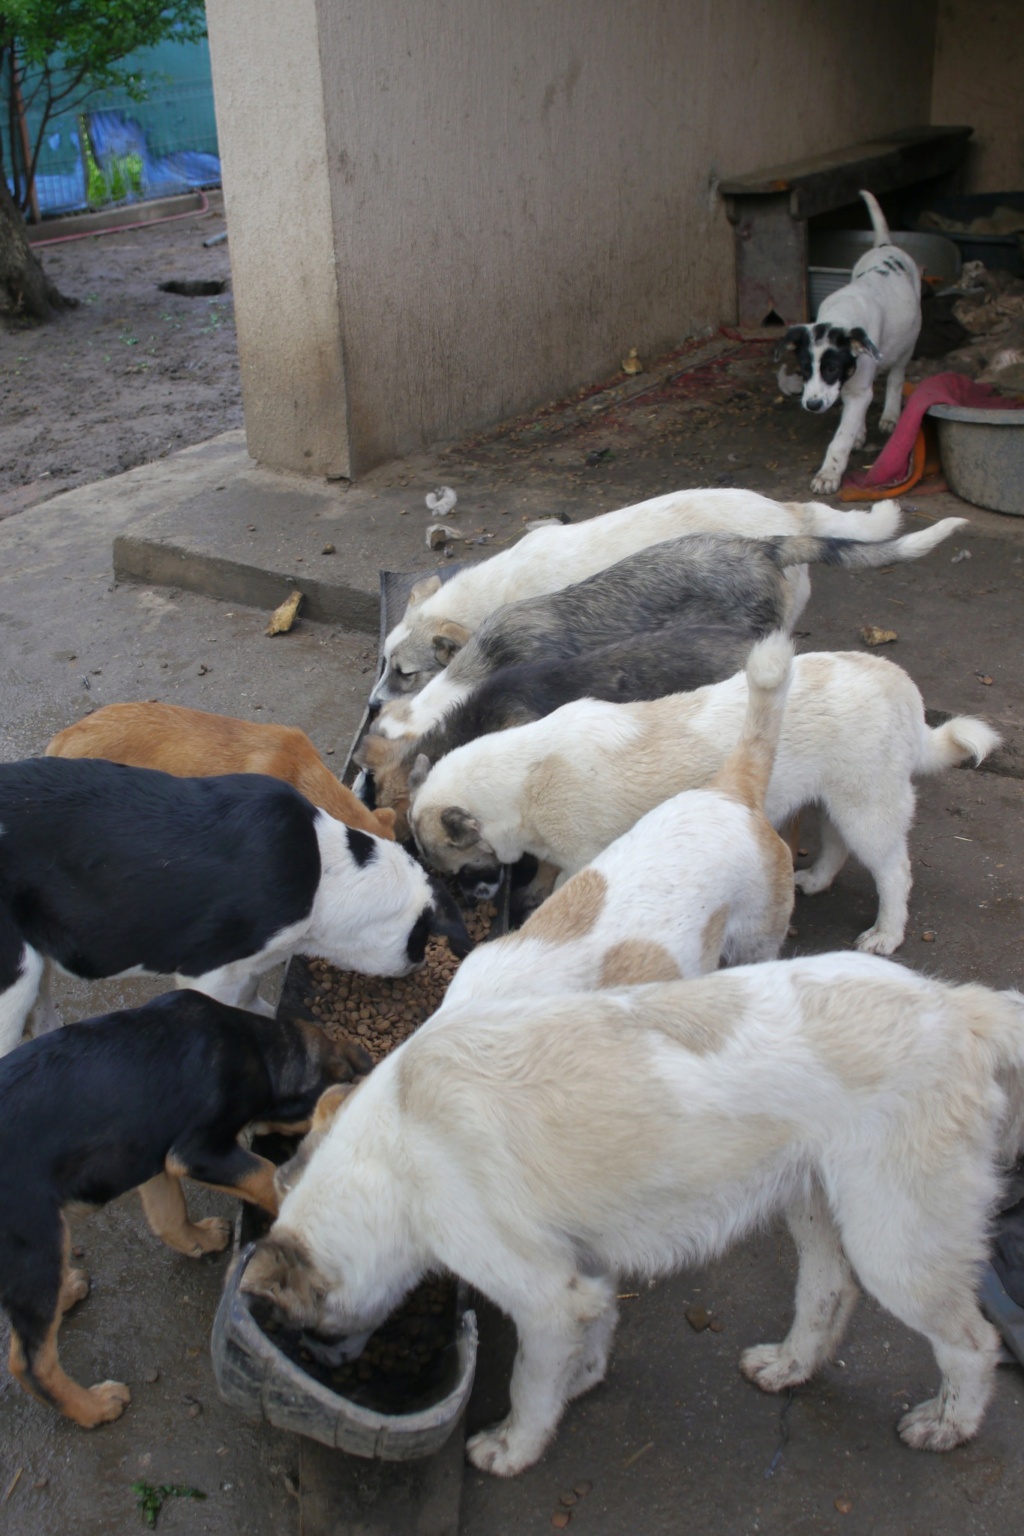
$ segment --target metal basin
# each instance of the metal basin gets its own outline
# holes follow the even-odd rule
[[[983,508],[1016,515],[1024,515],[1024,409],[975,409],[957,406],[937,405],[931,407],[928,414],[937,420],[943,471],[952,490],[964,500]]]

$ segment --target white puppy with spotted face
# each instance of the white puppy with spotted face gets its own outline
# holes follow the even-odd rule
[[[786,634],[775,634],[754,646],[747,663],[748,705],[741,739],[709,786],[679,794],[653,809],[543,903],[522,928],[475,950],[460,966],[445,995],[445,1008],[476,998],[532,996],[700,976],[720,965],[776,959],[786,936],[795,896],[791,852],[764,815],[765,796],[775,757],[794,650]]]
[[[866,439],[866,416],[872,400],[875,376],[888,373],[880,430],[887,435],[894,430],[901,411],[903,382],[921,327],[920,272],[913,258],[891,241],[886,219],[872,194],[862,191],[875,231],[875,245],[854,265],[850,283],[823,299],[815,323],[791,326],[777,348],[776,359],[792,347],[802,381],[801,402],[805,410],[823,414],[841,397],[842,417],[822,464],[810,485],[816,494],[833,494],[838,490],[852,450],[862,447]],[[785,393],[795,393],[788,380],[793,376],[780,369],[779,384]]]
[[[381,1063],[315,1134],[320,1138],[242,1277],[242,1290],[266,1297],[293,1323],[332,1338],[356,1340],[378,1326],[426,1271],[445,1269],[466,1279],[513,1318],[519,1337],[507,1419],[469,1439],[468,1455],[484,1471],[511,1476],[535,1462],[554,1435],[566,1404],[605,1378],[616,1324],[616,1296],[626,1276],[655,1277],[707,1260],[777,1213],[784,1213],[800,1256],[793,1322],[784,1340],[745,1349],[742,1372],[765,1391],[779,1392],[806,1380],[835,1353],[854,1307],[858,1282],[900,1321],[929,1339],[941,1377],[939,1392],[901,1417],[898,1433],[911,1448],[945,1451],[977,1433],[993,1384],[999,1341],[974,1299],[1001,1169],[1014,1161],[1024,1139],[1024,997],[975,986],[952,987],[872,956],[831,954],[722,971],[694,981],[445,1008]]]

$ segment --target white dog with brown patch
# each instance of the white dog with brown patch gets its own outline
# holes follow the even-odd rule
[[[683,792],[654,809],[545,901],[520,930],[477,948],[460,966],[445,995],[445,1008],[474,998],[532,996],[700,976],[720,965],[776,959],[786,935],[795,896],[791,852],[764,815],[764,798],[775,758],[793,655],[789,636],[777,633],[754,646],[747,663],[748,705],[741,741],[706,788]]]
[[[408,819],[422,853],[440,870],[493,869],[530,853],[568,874],[578,872],[653,807],[681,791],[707,785],[739,738],[748,700],[744,673],[719,684],[650,702],[622,705],[584,700],[564,706],[541,720],[472,741],[441,759],[416,786]],[[982,720],[957,716],[935,730],[927,727],[921,695],[908,675],[892,662],[861,653],[813,653],[796,657],[765,813],[776,828],[814,802],[822,808],[822,848],[813,866],[796,873],[796,887],[809,895],[828,888],[852,851],[872,873],[880,896],[877,920],[857,941],[859,949],[889,954],[904,940],[911,880],[908,837],[914,810],[913,775],[931,774],[971,759],[978,763],[999,744],[999,737]]]
[[[380,1064],[316,1134],[320,1140],[242,1278],[242,1290],[267,1297],[295,1324],[354,1342],[377,1327],[425,1272],[441,1267],[465,1278],[513,1318],[519,1335],[508,1418],[469,1439],[468,1455],[483,1470],[511,1476],[536,1461],[555,1433],[566,1404],[606,1377],[622,1276],[652,1277],[705,1261],[777,1212],[784,1212],[800,1256],[794,1319],[785,1340],[745,1349],[740,1369],[763,1390],[777,1392],[807,1380],[837,1350],[861,1285],[897,1318],[929,1339],[942,1377],[938,1393],[902,1416],[898,1430],[908,1446],[941,1452],[975,1435],[991,1393],[999,1340],[974,1299],[1001,1168],[1012,1162],[1024,1140],[1024,997],[975,986],[949,987],[874,956],[834,954],[742,968],[690,981],[571,996],[444,1009]]]

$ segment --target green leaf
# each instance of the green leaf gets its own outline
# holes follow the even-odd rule
[[[186,1485],[153,1485],[142,1480],[131,1483],[131,1491],[136,1494],[139,1508],[145,1524],[151,1529],[155,1529],[160,1511],[167,1500],[173,1497],[204,1500],[208,1497],[205,1492]]]

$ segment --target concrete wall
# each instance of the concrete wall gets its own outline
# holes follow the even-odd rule
[[[247,442],[253,456],[272,467],[347,477],[351,472],[342,328],[337,286],[319,42],[315,0],[288,0],[287,8],[272,0],[210,0],[207,10],[219,142],[223,174]]]
[[[343,362],[352,472],[536,404],[612,371],[631,344],[648,356],[734,312],[733,237],[715,190],[717,179],[930,119],[934,0],[616,0],[292,0],[208,0],[250,449],[258,458],[295,467],[295,455],[281,446],[282,427],[311,432],[289,395],[303,351]],[[295,258],[308,278],[315,314],[305,324],[291,295],[284,325],[276,313]],[[322,95],[326,166],[316,167],[316,109]],[[264,268],[256,255],[269,244],[279,255]],[[307,467],[323,473],[327,461],[315,449]],[[340,330],[336,346],[326,336],[333,314]]]
[[[968,158],[965,192],[1024,190],[1024,3],[1020,0],[939,0],[931,119],[936,123],[969,123],[976,127]]]

